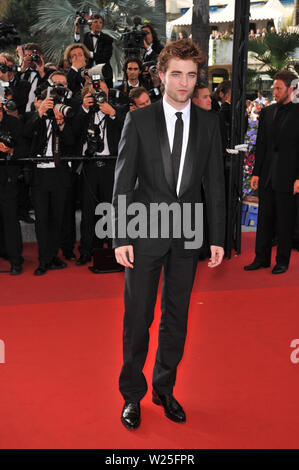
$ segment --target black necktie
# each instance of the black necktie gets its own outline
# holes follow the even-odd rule
[[[174,175],[175,188],[176,188],[178,179],[180,164],[181,155],[183,138],[183,126],[184,128],[182,117],[182,112],[176,112],[177,119],[175,125],[175,131],[174,135],[173,146],[171,155]]]

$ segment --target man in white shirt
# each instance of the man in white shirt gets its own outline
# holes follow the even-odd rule
[[[187,241],[192,238],[192,234],[175,233],[176,227],[171,227],[167,237],[162,232],[168,222],[172,222],[171,208],[174,204],[181,210],[188,205],[190,217],[181,214],[181,228],[196,221],[196,203],[201,203],[201,184],[203,180],[208,210],[211,248],[210,268],[221,264],[224,253],[225,211],[224,176],[220,135],[217,117],[193,105],[191,100],[198,77],[198,73],[205,61],[204,55],[191,39],[181,39],[167,44],[159,56],[158,69],[165,90],[163,100],[128,113],[120,142],[115,174],[113,201],[115,220],[114,248],[117,261],[126,268],[125,277],[125,310],[123,340],[123,364],[119,381],[120,391],[125,401],[121,416],[121,422],[128,430],[136,429],[140,423],[140,402],[147,391],[147,382],[142,372],[148,351],[149,331],[153,318],[160,275],[163,268],[163,281],[161,307],[162,313],[159,331],[159,342],[153,374],[153,403],[163,406],[166,417],[178,423],[186,422],[185,411],[173,396],[177,367],[183,354],[186,335],[189,303],[197,264],[199,246],[190,246]],[[130,231],[132,220],[126,225],[125,214],[131,214],[137,203],[142,204],[146,219],[139,222],[141,232],[145,229],[146,235],[134,237]],[[152,217],[151,211],[159,203],[171,211]],[[178,213],[173,214],[173,219],[178,220]]]

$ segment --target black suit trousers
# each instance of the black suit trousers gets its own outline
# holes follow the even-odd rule
[[[0,184],[0,212],[1,218],[0,222],[2,226],[1,231],[3,235],[3,239],[5,250],[1,245],[1,252],[6,255],[11,264],[22,264],[22,259],[21,255],[22,251],[22,240],[20,226],[18,218],[18,187],[17,183],[7,183],[5,184]]]
[[[35,211],[36,227],[36,235],[38,243],[39,257],[39,263],[44,264],[49,263],[57,254],[60,247],[63,220],[65,204],[68,186],[61,184],[61,180],[57,177],[57,168],[36,169],[37,182],[39,176],[42,183],[33,186],[32,191],[33,202]]]
[[[271,259],[272,239],[276,228],[277,240],[278,242],[277,247],[276,262],[280,265],[288,266],[290,258],[292,245],[293,232],[295,216],[295,196],[290,192],[281,192],[275,191],[269,186],[259,189],[259,209],[257,230],[256,239],[256,260],[266,264],[271,264]]]
[[[82,255],[91,256],[95,248],[101,245],[104,242],[100,239],[97,243],[95,232],[96,218],[95,213],[95,209],[98,203],[103,202],[111,203],[112,199],[113,186],[115,167],[115,160],[111,160],[103,163],[103,166],[99,166],[94,162],[87,163],[83,168],[82,191],[82,214],[80,227],[81,235],[81,240],[79,250]]]
[[[125,279],[125,306],[123,344],[123,353],[124,361],[119,380],[119,388],[125,400],[140,401],[147,392],[147,382],[142,371],[147,357],[149,338],[149,329],[152,324],[160,275],[163,267],[163,276],[161,302],[161,309],[162,313],[159,330],[159,339],[153,375],[153,387],[159,394],[171,393],[175,383],[177,367],[182,358],[187,330],[187,323],[189,303],[198,259],[198,253],[191,257],[183,257],[181,251],[176,250],[174,241],[169,251],[164,255],[159,257],[135,253],[134,268],[126,268]]]

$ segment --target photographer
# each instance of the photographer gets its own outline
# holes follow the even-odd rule
[[[71,66],[67,74],[67,78],[68,86],[72,92],[74,97],[81,96],[81,92],[86,82],[84,72],[87,67],[89,56],[89,52],[84,44],[72,44],[67,47],[64,54],[64,60]]]
[[[73,250],[76,239],[76,223],[75,219],[76,201],[76,194],[79,183],[79,176],[76,171],[78,163],[72,162],[69,165],[71,169],[71,184],[67,191],[64,213],[61,240],[61,247],[64,257],[68,260],[77,260]],[[62,90],[59,102],[71,108],[71,109],[64,118],[71,123],[73,116],[78,110],[81,104],[81,99],[77,96],[73,97],[71,92],[68,88],[67,77],[65,73],[60,71],[55,71],[50,76],[48,80],[53,87],[62,87]],[[65,88],[66,94],[62,93]]]
[[[130,103],[130,111],[148,106],[151,104],[151,100],[149,95],[147,91],[144,87],[139,87],[131,90],[129,95]]]
[[[159,88],[160,84],[160,79],[150,70],[143,66],[141,60],[135,57],[128,57],[125,61],[123,67],[124,78],[122,84],[117,87],[121,92],[124,97],[124,101],[127,101],[126,104],[129,105],[129,94],[132,89],[137,88],[142,86],[147,89],[150,93],[153,102],[154,100],[161,98],[161,93]]]
[[[106,81],[108,88],[113,88],[113,74],[110,62],[112,56],[113,46],[113,39],[108,35],[103,33],[102,31],[104,23],[104,18],[99,14],[94,13],[90,17],[89,22],[91,31],[84,34],[83,43],[89,51],[89,57],[88,66],[92,67],[98,64],[108,64],[109,73],[107,76]],[[79,27],[79,22],[82,17],[78,15],[75,22],[75,42],[80,42]]]
[[[44,57],[42,51],[41,47],[37,44],[33,43],[27,43],[24,47],[20,46],[17,47],[17,52],[21,61],[21,65],[20,78],[28,81],[30,85],[30,89],[28,99],[26,106],[26,112],[31,111],[31,107],[34,102],[35,98],[35,92],[36,88],[46,81],[52,70],[45,67]]]
[[[13,164],[13,160],[26,156],[27,151],[23,136],[23,126],[20,120],[12,116],[7,115],[3,107],[2,103],[0,103],[0,158],[6,159],[0,162],[0,206],[3,230],[5,250],[6,256],[11,264],[10,275],[22,274],[22,266],[23,260],[21,255],[22,251],[22,243],[20,227],[18,219],[18,187],[17,183],[20,170],[20,166]],[[2,250],[2,242],[1,244],[1,252]]]
[[[123,121],[122,116],[119,111],[112,107],[108,102],[108,89],[106,84],[99,75],[92,77],[92,83],[85,86],[82,92],[83,100],[83,106],[74,119],[74,130],[76,135],[80,136],[80,145],[79,150],[81,155],[87,157],[87,161],[83,163],[83,184],[82,207],[80,257],[77,262],[78,266],[85,265],[91,258],[95,245],[95,211],[96,205],[100,202],[111,202],[114,178],[115,159],[88,161],[88,157],[99,156],[107,157],[112,156],[117,156],[118,147]]]
[[[143,25],[141,30],[146,31],[147,31],[147,35],[145,36],[144,43],[145,51],[142,59],[144,63],[145,62],[149,62],[150,61],[157,62],[158,56],[164,46],[162,45],[154,28],[150,23]]]
[[[69,154],[74,141],[72,126],[63,113],[63,106],[60,102],[61,92],[60,86],[58,92],[54,85],[43,91],[35,100],[36,111],[29,114],[24,129],[24,135],[31,140],[31,155],[38,156],[46,159],[50,157],[52,161],[38,163],[33,170],[32,192],[36,221],[36,232],[39,254],[39,265],[33,274],[39,276],[44,274],[50,269],[64,269],[66,265],[57,255],[60,245],[65,203],[68,189],[71,184],[71,178],[70,169],[66,161],[61,161],[61,157]]]
[[[0,83],[4,88],[4,99],[3,103],[6,113],[17,118],[23,118],[25,111],[30,89],[30,84],[25,80],[20,79],[19,74],[16,73],[18,68],[15,64],[15,59],[9,54],[3,52],[0,56]],[[19,220],[23,220],[27,223],[34,223],[34,219],[30,216],[29,211],[31,207],[31,204],[29,192],[29,186],[26,182],[24,177],[25,171],[22,167],[18,180],[18,212]]]
[[[5,87],[6,94],[7,94],[6,98],[13,101],[6,105],[6,110],[8,114],[14,115],[17,117],[24,115],[29,94],[30,88],[30,84],[25,80],[20,79],[16,73],[17,67],[14,58],[10,54],[6,53],[0,53],[0,82],[7,84]]]

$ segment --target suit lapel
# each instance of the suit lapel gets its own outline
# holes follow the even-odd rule
[[[191,102],[190,119],[189,134],[188,141],[185,158],[183,169],[181,182],[179,192],[179,197],[188,189],[193,173],[193,168],[194,160],[196,156],[196,140],[198,140],[198,133],[199,129],[197,119],[197,115],[196,110],[193,104]]]
[[[169,187],[172,193],[175,194],[173,171],[171,157],[169,142],[164,112],[163,108],[162,99],[154,105],[155,107],[156,120],[157,126],[157,130],[159,138],[163,164],[165,176]]]

